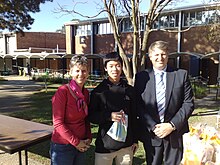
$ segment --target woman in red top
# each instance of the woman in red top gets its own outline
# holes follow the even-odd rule
[[[52,104],[53,122],[54,130],[52,135],[50,152],[51,156],[51,165],[82,165],[86,164],[85,159],[85,151],[87,151],[90,145],[92,137],[91,132],[89,121],[87,120],[88,110],[87,105],[89,101],[89,94],[88,90],[83,87],[88,77],[88,70],[87,57],[83,56],[76,55],[71,58],[70,63],[70,75],[73,77],[69,84],[66,84],[58,88],[55,94],[52,98]]]

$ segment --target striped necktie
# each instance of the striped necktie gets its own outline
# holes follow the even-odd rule
[[[160,118],[160,121],[163,122],[164,120],[165,104],[165,84],[164,86],[163,78],[164,72],[159,72],[161,73],[157,73],[156,76],[156,93],[157,105]]]

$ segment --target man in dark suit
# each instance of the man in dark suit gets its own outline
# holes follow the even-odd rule
[[[164,165],[179,165],[181,161],[183,153],[183,144],[182,135],[189,131],[188,123],[188,119],[191,115],[194,109],[193,93],[187,73],[187,71],[182,69],[173,69],[167,66],[168,60],[168,43],[163,41],[156,41],[149,46],[149,57],[154,68],[137,73],[135,79],[135,87],[137,95],[139,120],[141,130],[140,139],[143,143],[145,148],[147,165],[160,165],[164,162]]]

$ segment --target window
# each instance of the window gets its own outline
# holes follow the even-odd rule
[[[196,11],[192,12],[184,13],[183,18],[183,26],[202,25],[206,24],[219,23],[220,21],[220,16],[219,18],[220,11],[218,10],[210,10],[208,11]]]
[[[85,25],[78,25],[76,28],[76,35],[83,36],[87,35],[91,35],[91,25],[89,24]]]
[[[176,15],[170,15],[169,18],[170,27],[175,27],[176,26],[175,21],[176,23]]]
[[[183,14],[183,26],[189,26],[201,24],[201,14],[203,13],[199,12],[191,11],[193,12],[188,12]]]
[[[104,34],[104,29],[103,24],[99,24],[98,27],[98,34]]]
[[[175,17],[175,27],[178,27],[179,25],[179,14],[176,14]]]
[[[113,33],[112,27],[110,23],[100,23],[96,25],[95,27],[96,31],[95,29],[95,34],[109,34]]]
[[[178,23],[179,19],[178,14],[173,14],[169,15],[166,15],[159,17],[159,23],[157,20],[153,26],[155,28],[157,28],[159,25],[159,28],[169,28],[178,27]]]
[[[219,23],[220,21],[220,16],[219,18],[220,11],[218,10],[211,10],[213,11],[209,11],[209,23]]]
[[[122,23],[122,32],[129,32],[133,31],[133,27],[131,22],[130,19],[124,19]]]
[[[183,26],[189,26],[189,15],[188,17],[189,13],[183,13],[183,21],[182,19],[183,23]]]
[[[141,17],[140,26],[141,31],[144,31],[145,29],[145,18],[143,17]]]
[[[200,12],[196,12],[196,20],[197,24],[203,24],[202,17],[203,14],[202,11],[198,11]]]
[[[197,24],[196,22],[196,18],[195,14],[196,16],[195,12],[190,12],[189,15],[189,22],[190,20],[189,24],[192,25],[196,25]]]
[[[112,28],[110,23],[106,23],[106,34],[108,34],[112,33]]]
[[[158,29],[159,27],[159,21],[157,20],[156,19],[152,26],[153,29]]]
[[[169,20],[168,16],[162,16],[161,18],[160,16],[159,23],[159,27],[161,28],[165,28],[169,27]]]

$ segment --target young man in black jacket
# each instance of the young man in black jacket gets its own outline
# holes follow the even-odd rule
[[[117,52],[113,52],[106,55],[104,59],[104,64],[105,70],[108,74],[107,80],[105,79],[91,92],[89,108],[89,119],[91,122],[99,125],[98,133],[95,144],[96,144],[95,155],[95,165],[112,165],[113,160],[115,159],[116,165],[132,165],[133,156],[138,146],[136,128],[135,128],[137,120],[136,108],[135,93],[133,86],[128,85],[126,81],[121,79],[122,67],[122,60]],[[120,130],[115,129],[119,124],[123,123],[123,128],[125,128],[126,132],[124,137],[116,137],[118,136],[113,134]]]

